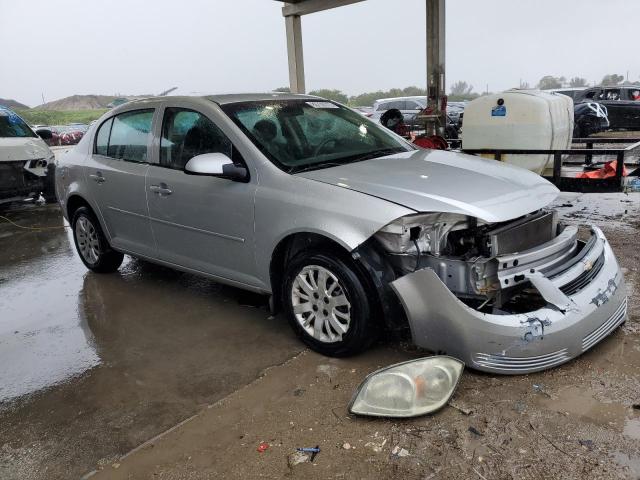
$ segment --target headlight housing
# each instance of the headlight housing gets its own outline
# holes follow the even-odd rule
[[[421,252],[428,252],[438,256],[445,247],[448,234],[453,230],[467,229],[472,223],[479,224],[477,219],[460,214],[442,213],[422,213],[399,218],[388,224],[377,232],[375,236],[387,251],[399,254],[416,253],[416,242]]]
[[[452,357],[444,356],[434,356],[401,363],[384,368],[368,375],[357,390],[349,406],[349,412],[361,415],[403,418],[418,416],[437,411],[445,405],[454,393],[464,368],[464,363]]]

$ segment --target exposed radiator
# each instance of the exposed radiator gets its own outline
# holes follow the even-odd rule
[[[500,227],[487,233],[487,239],[490,246],[490,253],[492,256],[509,254],[521,252],[538,246],[551,240],[555,237],[557,229],[557,221],[555,213],[543,211]]]

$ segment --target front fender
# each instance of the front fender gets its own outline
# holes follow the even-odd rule
[[[273,253],[280,242],[289,235],[296,233],[314,233],[330,239],[343,247],[349,253],[366,241],[383,226],[398,218],[416,212],[406,208],[378,198],[339,187],[289,175],[276,178],[272,177],[273,183],[268,186],[261,186],[256,190],[255,207],[255,227],[257,276],[270,287],[270,264]]]

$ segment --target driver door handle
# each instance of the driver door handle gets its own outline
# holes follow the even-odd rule
[[[149,189],[160,196],[164,196],[171,195],[173,192],[166,184],[162,183],[158,185],[150,185]]]
[[[94,174],[89,175],[96,183],[101,184],[105,182],[106,180],[100,171],[98,171]]]

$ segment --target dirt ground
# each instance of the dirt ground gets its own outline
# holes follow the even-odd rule
[[[630,301],[628,322],[584,356],[547,372],[522,376],[496,376],[466,370],[450,405],[434,415],[401,421],[361,418],[348,414],[347,406],[355,388],[369,372],[385,365],[425,355],[407,345],[387,340],[361,356],[345,359],[330,359],[299,348],[281,317],[272,318],[262,305],[247,306],[238,292],[131,260],[118,280],[80,279],[91,296],[87,338],[96,338],[95,357],[80,355],[90,366],[54,382],[13,388],[12,398],[0,404],[0,478],[76,478],[84,473],[93,479],[323,478],[367,479],[378,478],[439,479],[640,478],[640,298],[636,292],[640,281],[640,193],[629,194],[564,194],[556,203],[570,224],[597,223],[603,228],[625,270]],[[72,300],[59,314],[72,316],[86,304],[71,279],[77,274],[69,244],[60,238],[62,260],[56,266],[61,289]],[[3,312],[12,300],[28,298],[5,272],[17,262],[23,279],[31,274],[33,259],[17,257],[7,260],[0,254],[0,307]],[[297,447],[321,447],[316,459],[296,464],[293,455]],[[23,377],[24,373],[0,374],[0,395],[5,384]],[[0,321],[0,362],[7,344],[3,331],[13,327]],[[259,329],[246,343],[233,338]],[[156,301],[161,302],[152,315],[143,312]],[[182,302],[161,301],[167,295],[178,295]],[[3,300],[6,286],[13,286],[9,300]],[[193,301],[195,306],[184,311],[177,306]],[[256,451],[261,442],[269,445],[263,453]],[[226,370],[226,384],[220,380],[220,369]],[[206,347],[208,343],[222,354],[212,354]],[[163,313],[171,307],[171,322]],[[85,351],[76,344],[68,351]]]

